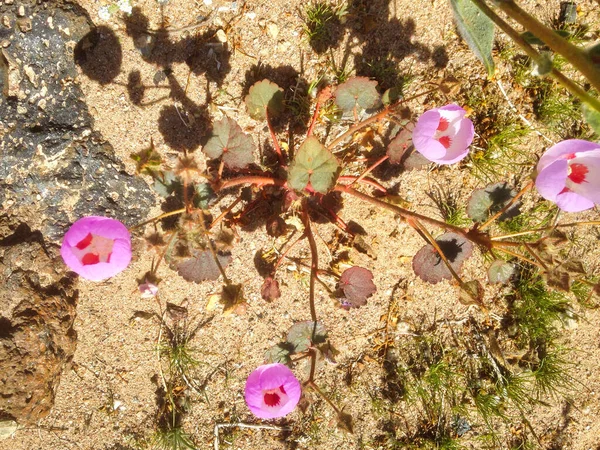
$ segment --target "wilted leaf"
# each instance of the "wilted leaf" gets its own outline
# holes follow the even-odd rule
[[[489,77],[494,76],[495,67],[492,55],[492,50],[494,38],[494,23],[470,0],[451,0],[452,9],[459,33],[471,49],[485,66]]]
[[[561,264],[560,268],[565,271],[572,275],[581,275],[586,273],[585,269],[581,260],[572,259],[568,260]]]
[[[483,298],[484,292],[483,288],[481,284],[478,280],[472,280],[463,284],[460,289],[459,297],[459,301],[463,304],[467,305],[476,304],[481,304]]]
[[[294,346],[294,351],[297,353],[306,351],[311,345],[325,342],[327,337],[327,331],[321,322],[304,321],[295,324],[289,329],[286,341]]]
[[[275,345],[268,349],[265,353],[265,359],[267,363],[279,363],[287,365],[291,363],[291,358],[290,356],[293,351],[293,347],[287,343],[280,343]]]
[[[274,116],[280,113],[283,108],[283,90],[276,84],[266,79],[254,84],[250,89],[248,94],[245,98],[245,102],[250,116],[257,120],[265,120],[267,108],[270,116]]]
[[[544,273],[544,277],[548,286],[554,288],[567,292],[571,291],[570,290],[571,284],[571,278],[568,272],[565,271],[560,268],[556,268],[548,271]]]
[[[502,260],[495,260],[491,265],[488,270],[488,278],[490,283],[507,283],[512,276],[515,272],[515,267],[511,264]]]
[[[222,160],[227,167],[237,169],[244,168],[254,162],[254,142],[252,136],[244,133],[241,127],[237,124],[235,120],[229,118],[225,118],[214,123],[212,134],[203,149],[204,153],[210,158],[215,159],[222,156]]]
[[[342,429],[346,431],[351,434],[353,433],[353,422],[352,417],[349,413],[340,412],[337,418],[337,422],[338,428]]]
[[[366,77],[354,77],[339,85],[335,91],[335,101],[339,108],[346,112],[352,111],[357,107],[363,109],[367,109],[375,107],[380,104],[380,96],[376,88],[377,82],[373,81]]]
[[[186,320],[188,316],[188,310],[186,307],[167,302],[166,307],[167,312],[172,320],[176,322]]]
[[[377,290],[375,285],[372,280],[373,276],[372,272],[364,268],[355,266],[348,269],[343,272],[339,281],[339,285],[345,296],[345,300],[342,305],[347,308],[359,307],[366,304],[367,298],[374,294]]]
[[[216,280],[220,277],[221,273],[209,249],[203,251],[195,251],[193,257],[192,257],[181,262],[176,266],[177,271],[184,279],[198,283],[205,280]],[[228,265],[231,260],[231,256],[218,254],[217,257],[221,266],[224,268]]]
[[[334,365],[338,364],[335,358],[340,352],[332,346],[330,342],[324,342],[324,343],[317,345],[317,349],[325,359],[329,363]]]
[[[278,281],[271,277],[266,277],[261,288],[261,297],[266,301],[270,302],[280,297],[281,293]]]
[[[201,209],[206,210],[213,204],[217,197],[215,193],[210,184],[206,183],[199,183],[194,186],[195,188],[195,194],[193,200],[194,206]]]
[[[600,135],[600,112],[591,106],[586,103],[582,103],[582,108],[583,116],[586,122],[587,122],[597,135]]]
[[[288,176],[288,180],[291,187],[298,191],[311,188],[315,191],[324,194],[334,186],[339,168],[338,162],[331,152],[320,143],[316,137],[312,136],[306,139],[300,147],[289,170]]]
[[[407,152],[412,145],[412,132],[405,128],[400,130],[388,145],[387,150],[387,154],[389,158],[390,163],[395,164],[400,164],[404,158]]]
[[[467,209],[467,215],[475,221],[482,222],[486,220],[490,215],[495,213],[502,209],[517,193],[505,182],[499,183],[491,184],[482,189],[478,189],[474,190],[468,202]],[[517,202],[500,216],[499,220],[505,220],[516,216],[521,213],[519,210],[520,202]]]
[[[221,300],[224,306],[224,313],[228,314],[233,313],[238,314],[242,314],[246,312],[247,305],[244,297],[243,288],[242,284],[233,285],[235,284],[225,284],[222,289]]]
[[[413,258],[412,264],[414,272],[423,280],[430,283],[435,284],[444,279],[452,279],[452,274],[435,249],[432,245],[427,244],[417,252]],[[453,233],[446,233],[435,239],[438,245],[448,260],[452,267],[458,274],[464,261],[471,256],[473,248],[472,243],[460,235]]]
[[[140,174],[148,168],[153,169],[157,168],[162,163],[162,159],[159,153],[155,149],[152,138],[151,139],[149,147],[141,150],[137,153],[131,155],[131,157],[136,163],[136,173]]]

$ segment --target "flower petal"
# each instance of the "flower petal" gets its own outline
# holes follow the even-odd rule
[[[548,200],[555,202],[557,195],[563,191],[566,185],[566,181],[568,172],[568,161],[565,159],[558,159],[538,172],[535,182],[536,187],[541,196]]]
[[[571,165],[578,164],[583,165],[587,171],[585,174],[585,179],[582,183],[577,183],[567,180],[566,185],[569,189],[596,204],[600,204],[600,149],[589,151],[585,153],[577,153],[577,157],[570,161]]]
[[[472,121],[469,119],[464,119],[459,122],[458,129],[454,137],[452,137],[450,146],[447,150],[445,156],[439,160],[435,161],[440,164],[451,164],[459,161],[465,157],[469,152],[469,148],[474,136],[474,127]]]
[[[548,149],[539,160],[537,168],[538,172],[540,172],[546,167],[558,159],[562,159],[565,155],[591,151],[600,149],[600,145],[589,141],[574,139],[570,139],[558,143]]]
[[[557,196],[555,201],[558,207],[562,210],[569,212],[578,212],[586,210],[592,208],[594,205],[594,203],[586,198],[574,192],[567,192],[562,193]]]
[[[435,109],[426,112],[420,116],[414,128],[412,138],[415,149],[428,159],[432,161],[443,157],[446,153],[445,147],[433,138],[439,125],[440,117],[440,113]]]
[[[261,366],[251,373],[246,381],[245,392],[245,399],[248,406],[252,413],[260,418],[266,419],[286,416],[295,408],[300,398],[301,392],[301,387],[299,382],[289,368],[282,364],[275,363]],[[285,403],[274,406],[268,406],[265,404],[264,397],[266,391],[279,390],[282,386],[286,394],[281,396],[282,400],[285,399]]]

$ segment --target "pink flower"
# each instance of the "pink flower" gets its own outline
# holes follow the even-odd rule
[[[471,120],[465,118],[466,111],[454,103],[440,108],[435,108],[426,112],[420,116],[414,128],[412,138],[415,149],[428,159],[439,164],[451,164],[463,159],[468,153],[468,148],[474,138],[474,128]]]
[[[545,198],[556,203],[559,208],[568,212],[577,212],[592,208],[596,204],[600,204],[600,144],[582,140],[572,139],[558,143],[547,150],[541,158],[537,166],[537,177],[535,182],[538,192]]]
[[[263,365],[259,367],[251,373],[246,382],[245,391],[245,399],[248,406],[252,413],[258,417],[264,419],[268,419],[282,417],[288,414],[296,407],[301,395],[301,387],[299,382],[289,368],[282,364],[278,363]]]
[[[72,270],[84,278],[94,281],[100,281],[111,277],[123,271],[128,265],[131,259],[131,246],[129,230],[120,222],[110,218],[94,216],[88,216],[76,221],[65,234],[61,249],[61,255],[66,265]]]
[[[151,283],[146,280],[146,282],[138,286],[139,290],[141,294],[141,298],[145,299],[155,297],[160,289],[155,284]]]

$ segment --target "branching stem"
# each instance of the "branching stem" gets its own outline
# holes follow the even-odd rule
[[[480,231],[487,227],[503,214],[511,207],[527,192],[532,188],[534,182],[532,180],[515,195],[511,200],[479,227]]]

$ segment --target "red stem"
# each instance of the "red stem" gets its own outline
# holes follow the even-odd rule
[[[269,117],[268,113],[268,109],[266,109],[265,112],[267,123],[272,141],[273,141],[274,149],[278,157],[280,165],[285,168],[286,166],[284,157],[276,136]]]

